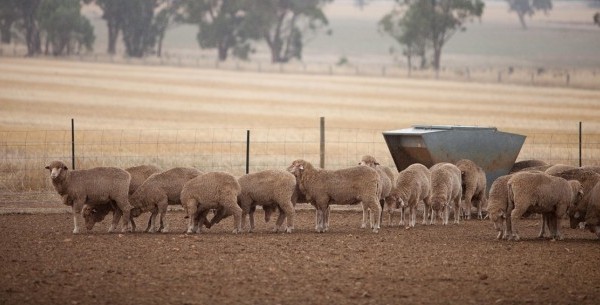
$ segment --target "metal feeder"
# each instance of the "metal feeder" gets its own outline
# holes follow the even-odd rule
[[[523,135],[501,132],[494,127],[459,126],[441,125],[416,125],[411,128],[382,132],[396,166],[399,172],[414,163],[420,163],[428,167],[440,162],[447,162],[454,163],[461,159],[470,159],[481,167],[486,173],[488,192],[490,186],[497,177],[508,174],[516,159],[525,140]]]

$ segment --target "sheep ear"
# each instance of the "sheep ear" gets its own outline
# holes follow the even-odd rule
[[[298,167],[300,170],[304,170],[304,166],[303,165],[299,165]]]
[[[67,166],[63,166],[64,171],[65,170],[68,170],[68,167]]]
[[[574,218],[579,219],[581,216],[579,211],[578,211],[574,214]]]
[[[361,162],[359,162],[358,165],[361,165]]]
[[[97,209],[93,208],[91,211],[91,213],[97,213]]]
[[[45,166],[45,170],[46,169],[50,170],[50,167],[49,166]]]
[[[375,162],[374,165],[379,166],[377,165],[381,165],[379,163]]]

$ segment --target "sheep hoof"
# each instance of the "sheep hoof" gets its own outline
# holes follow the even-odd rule
[[[366,227],[366,224],[363,223],[360,228],[363,229],[367,228]]]
[[[285,232],[288,233],[292,233],[293,229],[293,227],[288,227]]]
[[[378,233],[379,232],[379,228],[374,228],[373,231],[373,233]]]
[[[77,228],[73,230],[73,234],[80,234],[80,232],[78,228]]]

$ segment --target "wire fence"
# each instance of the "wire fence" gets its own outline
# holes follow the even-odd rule
[[[296,159],[305,159],[318,166],[320,161],[321,141],[320,128],[271,128],[250,130],[250,140],[248,144],[246,129],[217,128],[205,129],[151,130],[147,129],[131,130],[76,130],[75,135],[75,162],[76,170],[98,166],[114,166],[125,168],[142,164],[153,164],[163,169],[175,167],[195,167],[204,171],[226,171],[236,175],[244,175],[246,168],[246,150],[248,146],[248,164],[250,172],[273,168],[285,169]],[[22,194],[34,195],[35,199],[25,196],[29,200],[37,200],[54,193],[48,174],[44,168],[50,161],[61,160],[71,165],[72,151],[71,130],[24,130],[20,131],[0,131],[0,201],[15,201]],[[324,135],[325,168],[337,169],[356,165],[364,154],[374,155],[381,164],[395,168],[381,130],[326,128]],[[571,133],[540,133],[528,134],[523,146],[517,160],[538,159],[554,164],[579,165],[579,133],[574,129]],[[581,161],[583,165],[600,165],[600,134],[583,134],[581,145]]]
[[[305,74],[370,76],[385,77],[397,77],[421,79],[435,79],[470,82],[515,84],[525,85],[581,88],[592,89],[600,89],[600,71],[593,69],[576,68],[570,69],[522,66],[456,67],[443,67],[437,72],[431,69],[409,69],[405,64],[387,64],[367,63],[337,64],[314,62],[296,62],[280,64],[260,60],[246,61],[234,59],[223,62],[217,61],[211,57],[176,53],[172,54],[167,53],[161,57],[150,56],[142,58],[132,58],[119,55],[112,55],[101,53],[88,53],[58,58],[62,60],[68,60],[84,62],[125,64],[157,66],[169,66],[237,71],[247,71],[265,73],[282,73]],[[24,57],[27,51],[22,48],[0,47],[0,56],[11,57]],[[57,57],[45,57],[52,60]]]

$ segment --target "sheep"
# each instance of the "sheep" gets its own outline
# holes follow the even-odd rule
[[[93,206],[86,204],[83,209],[85,224],[88,230],[92,230],[95,223],[102,221],[107,214],[111,212],[114,213],[118,211],[118,208],[114,204],[98,206]],[[151,165],[141,165],[127,168],[125,170],[130,173],[131,177],[129,188],[129,195],[132,195],[139,186],[149,177],[153,174],[161,171],[158,167]],[[136,231],[136,225],[132,217],[131,222],[133,231]],[[151,223],[151,219],[149,219],[146,231],[150,230]],[[163,225],[161,222],[161,228]]]
[[[552,175],[563,172],[569,170],[574,169],[578,168],[577,167],[569,165],[561,164],[555,164],[546,169],[545,172],[546,173],[550,175]]]
[[[374,234],[378,232],[380,228],[380,219],[381,207],[378,203],[382,189],[379,175],[375,169],[367,166],[359,166],[337,170],[316,169],[310,162],[300,159],[291,162],[293,163],[287,169],[297,177],[300,189],[306,196],[316,209],[316,224],[315,228],[317,232],[324,232],[328,230],[329,204],[340,204],[344,205],[362,203],[373,211],[370,218]]]
[[[547,163],[541,160],[532,159],[530,160],[525,160],[514,163],[514,164],[509,172],[509,174],[510,174],[521,171],[528,168],[535,167],[549,166]]]
[[[596,235],[600,240],[600,182],[594,186],[594,187],[590,192],[590,200],[587,206],[585,216],[585,227],[591,232],[596,234]]]
[[[461,159],[454,164],[461,170],[462,188],[462,197],[464,204],[463,206],[466,219],[471,219],[471,209],[473,200],[477,200],[477,211],[478,219],[483,219],[482,209],[486,204],[487,199],[486,196],[486,192],[487,184],[486,175],[482,168],[472,161],[468,159]]]
[[[568,170],[558,173],[553,174],[553,176],[561,177],[567,180],[578,180],[582,185],[584,194],[575,207],[569,210],[570,228],[576,229],[580,222],[585,222],[586,214],[588,207],[594,202],[590,199],[593,193],[592,190],[600,181],[600,174],[586,168],[576,168],[574,169]]]
[[[380,165],[375,158],[369,155],[364,155],[366,156],[362,156],[361,160],[358,165],[368,166],[375,169],[377,171],[380,178],[382,187],[382,191],[379,199],[380,205],[383,209],[384,205],[392,215],[392,202],[388,198],[392,189],[395,178],[392,171],[387,167]],[[363,210],[363,217],[362,221],[361,228],[366,228],[366,224],[369,211],[368,207],[364,203],[362,204]],[[391,215],[389,220],[389,224],[391,227]]]
[[[509,210],[508,203],[508,181],[513,175],[505,175],[497,178],[491,185],[489,194],[487,210],[487,214],[494,225],[494,229],[498,232],[497,239],[507,238],[511,235],[510,230],[511,225],[510,218],[506,216]]]
[[[513,175],[509,180],[507,184],[508,190],[508,206],[513,208],[510,212],[512,236],[508,237],[516,240],[520,239],[517,228],[518,219],[526,213],[538,213],[542,214],[542,220],[540,233],[538,237],[543,237],[545,226],[548,225],[552,240],[563,239],[559,229],[558,220],[566,214],[569,208],[575,206],[577,202],[583,194],[583,188],[580,182],[552,176],[545,173],[527,172],[520,172]]]
[[[53,185],[58,194],[62,196],[63,203],[72,207],[74,226],[73,233],[76,234],[80,233],[79,225],[80,221],[79,216],[82,216],[82,209],[87,202],[92,205],[111,204],[113,201],[120,211],[113,215],[113,221],[108,232],[114,231],[118,224],[120,217],[123,216],[124,232],[131,231],[130,220],[130,214],[131,206],[128,200],[128,190],[131,177],[129,173],[121,169],[113,167],[98,167],[90,169],[78,170],[73,170],[69,171],[65,163],[61,161],[53,161],[46,167],[50,172],[50,176]]]
[[[164,217],[166,213],[168,205],[181,204],[180,195],[184,184],[190,180],[202,174],[200,170],[194,168],[180,167],[176,167],[163,172],[154,174],[144,181],[130,197],[130,202],[134,207],[132,210],[132,216],[136,217],[145,212],[151,212],[151,226],[148,232],[153,233],[161,230],[156,221],[156,216],[160,213],[160,221],[163,225],[162,233],[167,231]]]
[[[396,208],[408,209],[409,218],[406,228],[414,227],[416,222],[417,204],[422,201],[425,202],[425,206],[429,206],[429,202],[431,194],[431,173],[429,169],[423,165],[418,163],[416,163],[409,166],[399,173],[397,182],[390,195],[396,203]],[[402,218],[400,224],[404,225],[404,212],[401,216]]]
[[[249,213],[250,227],[249,232],[252,232],[254,228],[254,211],[256,205],[262,205],[265,212],[265,220],[267,221],[273,211],[278,208],[281,211],[277,220],[274,232],[278,232],[282,225],[284,219],[287,219],[287,224],[286,233],[292,233],[294,226],[294,204],[292,201],[296,187],[296,177],[292,174],[284,170],[266,170],[258,172],[247,174],[238,178],[238,182],[241,188],[241,192],[237,199],[238,203],[242,209],[242,228],[245,228],[246,217]]]
[[[189,218],[187,233],[201,232],[198,221],[200,219],[205,219],[208,212],[212,209],[216,209],[216,213],[210,223],[209,227],[217,223],[222,219],[232,215],[234,216],[234,234],[242,232],[241,226],[242,208],[237,204],[238,197],[241,193],[241,187],[236,178],[231,174],[224,172],[208,172],[190,180],[184,185],[181,191],[181,202]]]
[[[459,225],[460,219],[460,206],[462,190],[461,189],[461,170],[455,165],[451,163],[439,163],[434,165],[430,168],[431,174],[431,196],[429,202],[429,206],[425,205],[424,217],[427,217],[427,211],[431,208],[432,211],[430,224],[435,224],[435,220],[436,214],[440,214],[440,218],[442,218],[442,224],[447,225],[448,223],[450,204],[454,202],[454,223]],[[443,210],[443,217],[441,214]]]

